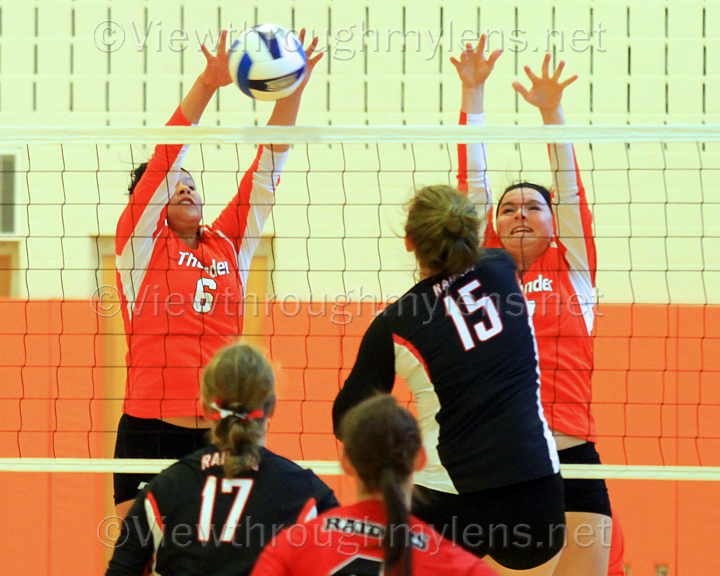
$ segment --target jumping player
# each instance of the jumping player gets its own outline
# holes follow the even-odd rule
[[[422,188],[409,205],[405,240],[407,251],[413,251],[419,264],[420,282],[376,317],[362,339],[355,365],[334,403],[333,414],[336,435],[345,442],[339,422],[349,409],[374,393],[392,391],[396,375],[403,377],[414,394],[428,460],[426,467],[415,475],[416,493],[412,512],[443,534],[486,560],[500,574],[551,575],[563,546],[564,526],[563,492],[555,444],[542,414],[539,396],[540,384],[536,346],[513,259],[503,250],[481,249],[479,239],[480,219],[471,201],[449,185]]]
[[[211,424],[203,419],[198,397],[200,372],[216,351],[242,334],[244,290],[252,258],[273,203],[275,190],[290,146],[284,145],[260,146],[254,162],[242,179],[237,193],[211,226],[202,225],[202,199],[190,174],[181,167],[188,145],[157,145],[149,162],[133,170],[129,201],[119,220],[116,235],[116,263],[128,349],[126,361],[128,369],[124,414],[119,422],[115,458],[179,458],[205,445],[205,431]],[[231,83],[226,46],[227,31],[222,32],[216,57],[202,46],[208,64],[167,124],[183,126],[196,125],[216,90]],[[268,125],[295,125],[304,87],[322,54],[310,58],[317,44],[317,37],[306,50],[307,67],[302,85],[291,95],[277,101]],[[114,474],[116,512],[123,518],[138,492],[152,474]],[[306,32],[300,31],[301,43]]]
[[[330,511],[307,523],[290,528],[280,534],[276,542],[264,550],[253,572],[252,576],[292,576],[298,574],[309,576],[371,575],[389,574],[401,576],[490,576],[495,573],[481,560],[442,537],[423,522],[409,514],[408,507],[411,499],[413,471],[423,468],[426,458],[418,425],[410,412],[398,405],[394,397],[384,394],[364,401],[346,414],[342,423],[342,436],[345,441],[341,459],[342,469],[356,480],[357,504]]]
[[[550,144],[549,149],[554,192],[536,184],[523,182],[507,187],[500,200],[493,225],[493,206],[486,170],[486,150],[483,144],[459,145],[459,186],[486,216],[482,244],[487,247],[503,247],[512,255],[517,265],[533,319],[539,350],[544,413],[558,446],[560,462],[570,464],[601,464],[595,445],[596,436],[594,419],[590,408],[593,361],[593,330],[596,262],[591,214],[571,144]],[[582,574],[597,576],[624,574],[622,532],[613,520],[605,480],[564,480],[568,544],[555,571],[555,575],[568,576]],[[469,44],[459,60],[452,59],[462,82],[461,124],[484,125],[483,93],[485,83],[500,52],[484,57],[485,39],[484,35],[475,51]],[[550,75],[548,53],[543,61],[541,77],[524,67],[533,87],[529,91],[516,81],[512,86],[527,101],[539,109],[545,125],[564,124],[561,102],[563,90],[576,80],[577,75],[560,82],[564,62]],[[578,541],[575,536],[580,526],[592,527],[592,537]]]
[[[211,445],[189,455],[155,477],[136,499],[126,519],[106,576],[140,576],[149,562],[153,561],[153,571],[159,574],[206,574],[216,576],[240,576],[249,574],[261,551],[284,526],[314,518],[317,514],[337,507],[338,503],[331,489],[312,473],[263,447],[267,421],[275,407],[274,377],[271,367],[261,353],[247,345],[234,344],[219,351],[204,370],[202,386],[202,403],[210,419],[214,418]]]

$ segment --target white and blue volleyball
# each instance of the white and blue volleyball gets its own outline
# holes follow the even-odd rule
[[[244,94],[252,98],[265,101],[277,100],[293,93],[301,83],[305,72],[307,61],[302,45],[297,37],[290,31],[280,26],[272,24],[264,24],[244,31],[231,47],[229,58],[229,72],[234,82]]]

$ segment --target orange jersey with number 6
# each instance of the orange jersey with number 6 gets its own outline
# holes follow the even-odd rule
[[[178,180],[187,145],[158,145],[118,222],[116,237],[116,257],[117,279],[128,347],[126,362],[128,370],[124,413],[141,418],[157,418],[198,415],[202,413],[198,400],[200,372],[216,351],[242,334],[245,288],[251,261],[274,201],[274,193],[287,153],[275,153],[261,147],[254,162],[242,179],[237,193],[211,226],[200,226],[199,246],[195,249],[189,248],[169,227],[167,221],[167,204]],[[191,125],[178,108],[167,125],[186,126]]]

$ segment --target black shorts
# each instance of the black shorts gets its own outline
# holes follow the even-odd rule
[[[563,482],[560,473],[535,480],[471,493],[455,495],[416,486],[413,496],[412,513],[432,526],[445,537],[462,546],[477,556],[482,557],[489,555],[504,567],[515,570],[527,570],[541,565],[553,558],[563,547],[565,532]]]
[[[604,479],[564,479],[565,497],[565,507],[567,512],[584,512],[601,514],[612,518],[611,508],[606,484]],[[588,464],[597,465],[602,464],[594,443],[587,442],[580,445],[558,451],[559,458],[561,464]]]
[[[166,423],[158,419],[148,419],[138,418],[124,414],[119,423],[114,455],[115,459],[131,458],[154,459],[179,459],[207,445],[208,429],[185,428]],[[151,473],[115,473],[113,478],[115,504],[135,499],[142,486],[156,475]]]

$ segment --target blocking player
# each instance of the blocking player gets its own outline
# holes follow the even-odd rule
[[[188,145],[157,145],[149,162],[133,170],[129,201],[119,220],[116,235],[116,268],[128,347],[126,396],[115,449],[115,458],[179,458],[203,446],[209,423],[202,416],[202,407],[198,401],[200,372],[216,351],[242,334],[244,293],[250,264],[274,200],[274,195],[288,151],[289,145],[260,146],[255,161],[243,177],[236,195],[210,227],[202,224],[202,200],[192,176],[181,168]],[[232,82],[228,71],[227,32],[223,31],[215,57],[203,45],[206,67],[167,124],[171,126],[197,125],[205,108],[217,89]],[[277,101],[267,125],[294,125],[305,85],[322,54],[311,57],[317,45],[316,37],[306,50],[307,66],[303,82],[293,94]],[[114,474],[116,514],[123,518],[141,487],[152,474]],[[306,33],[300,32],[301,43]]]

